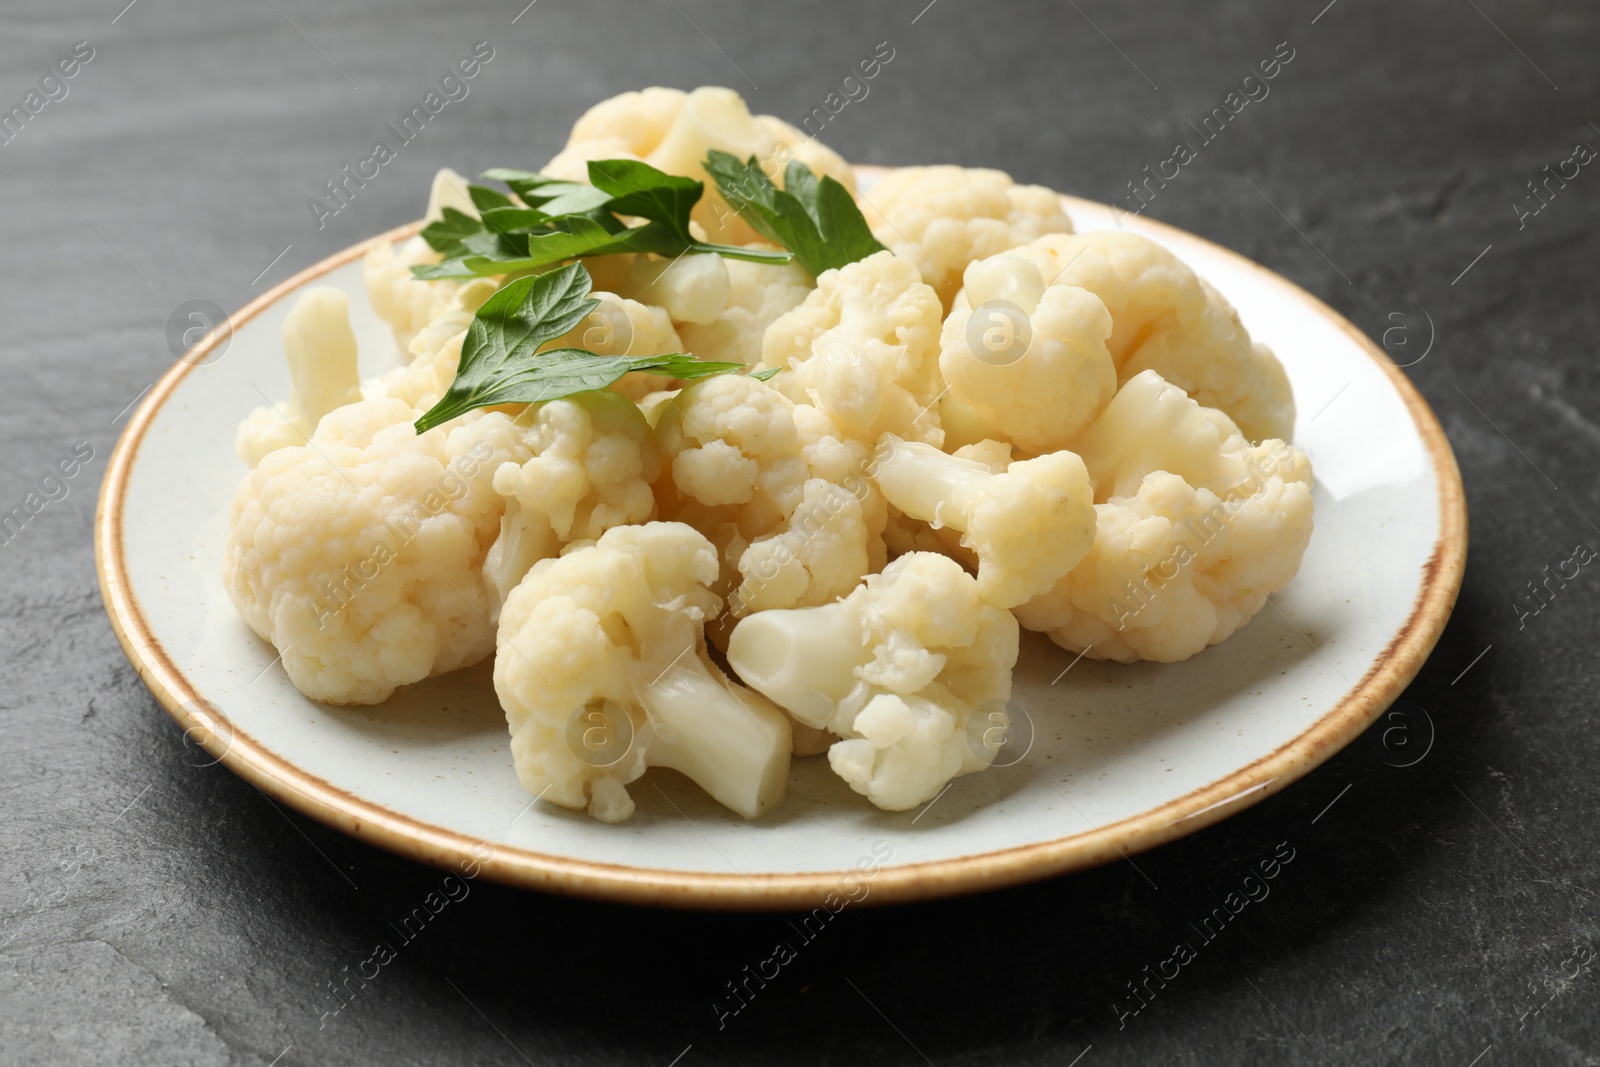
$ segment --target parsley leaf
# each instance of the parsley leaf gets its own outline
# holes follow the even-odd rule
[[[535,403],[608,386],[630,371],[649,370],[680,379],[694,379],[743,369],[742,364],[702,361],[683,353],[654,356],[598,355],[576,347],[539,350],[541,346],[570,332],[600,303],[589,295],[593,280],[580,262],[514,281],[497,291],[478,311],[464,339],[455,379],[441,400],[414,422],[419,434],[475,409],[509,403]]]
[[[671,258],[687,253],[710,253],[758,262],[781,264],[793,258],[791,254],[696,241],[689,229],[690,213],[705,191],[703,182],[665,173],[640,161],[602,160],[588,163],[592,185],[565,181],[536,173],[502,168],[486,171],[483,177],[504,182],[523,203],[518,204],[506,194],[486,186],[470,185],[467,193],[482,217],[476,219],[457,209],[446,209],[445,218],[424,228],[422,237],[445,258],[442,263],[414,266],[411,273],[420,280],[457,279],[537,271],[576,257],[647,251]],[[645,219],[644,225],[628,227],[619,216]]]
[[[885,249],[875,238],[847,188],[827,175],[819,179],[802,163],[791,159],[785,173],[785,189],[777,189],[753,156],[745,164],[729,153],[712,149],[703,165],[729,204],[763,236],[790,249],[813,277],[829,269],[841,267]]]

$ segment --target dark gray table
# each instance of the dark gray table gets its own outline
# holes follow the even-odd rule
[[[0,150],[0,364],[4,369],[0,511],[21,503],[75,447],[92,457],[0,554],[0,1062],[145,1064],[890,1062],[1572,1064],[1600,1062],[1593,691],[1600,580],[1587,569],[1538,614],[1518,617],[1525,584],[1584,540],[1600,544],[1595,291],[1600,175],[1585,167],[1535,215],[1527,181],[1599,138],[1600,13],[1590,5],[1478,0],[1245,0],[1200,4],[902,2],[751,5],[686,1],[486,3],[135,0],[8,0],[0,17],[0,110],[10,110],[82,40],[94,51]],[[580,903],[478,884],[336,1016],[330,992],[440,876],[276,808],[221,767],[202,768],[111,641],[95,585],[89,536],[97,485],[128,405],[169,362],[168,314],[193,298],[233,307],[323,255],[415,216],[433,169],[542,162],[583,106],[627,87],[723,83],[744,89],[757,109],[799,120],[882,40],[896,50],[869,93],[830,121],[825,138],[856,161],[979,163],[1110,202],[1285,40],[1295,59],[1151,204],[1148,213],[1217,240],[1288,275],[1388,343],[1412,376],[1439,413],[1468,479],[1474,545],[1456,617],[1406,698],[1435,724],[1431,750],[1357,743],[1302,781],[1237,818],[1127,864],[971,900],[847,913],[721,1030],[711,1005],[788,930],[783,917],[672,914]],[[320,230],[305,202],[424,96],[478,39],[496,49],[479,78]],[[1296,853],[1270,890],[1133,1014],[1135,984],[1279,841]]]

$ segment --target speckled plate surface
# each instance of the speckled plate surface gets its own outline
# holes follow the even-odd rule
[[[705,908],[814,907],[831,891],[871,904],[946,896],[1046,877],[1151,848],[1210,824],[1288,785],[1362,732],[1415,676],[1453,608],[1467,552],[1464,493],[1451,449],[1427,404],[1379,349],[1342,317],[1278,275],[1204,240],[1147,219],[1124,218],[1121,225],[1167,245],[1232,300],[1254,337],[1272,346],[1286,365],[1300,412],[1295,441],[1313,458],[1317,526],[1299,577],[1233,639],[1181,664],[1121,666],[1074,659],[1036,635],[1025,635],[1013,696],[1035,727],[1031,749],[1012,765],[961,778],[929,807],[903,813],[877,812],[830,774],[824,759],[796,761],[786,805],[752,824],[718,807],[676,773],[653,770],[631,788],[639,808],[631,822],[613,827],[531,800],[518,786],[487,665],[418,685],[377,707],[345,710],[305,700],[230,606],[218,575],[229,500],[245,469],[230,449],[236,423],[254,406],[289,391],[278,328],[296,293],[314,283],[347,289],[366,375],[396,363],[394,343],[365,300],[359,259],[371,242],[345,251],[283,283],[236,314],[226,346],[207,340],[158,382],[131,420],[108,466],[96,523],[97,562],[106,609],[125,651],[157,698],[209,755],[280,800],[338,829],[428,864],[479,863],[485,876],[530,888],[638,903]],[[1113,226],[1107,206],[1063,198],[1080,231]],[[397,240],[414,225],[373,240]]]

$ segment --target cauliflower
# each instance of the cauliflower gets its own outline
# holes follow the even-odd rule
[[[709,241],[745,245],[761,240],[756,231],[732,210],[702,167],[710,149],[726,150],[743,161],[754,156],[774,182],[782,186],[787,162],[793,157],[807,164],[819,178],[829,174],[851,189],[855,187],[853,171],[836,153],[798,133],[793,127],[773,116],[752,116],[740,94],[728,88],[702,87],[687,93],[674,89],[654,87],[637,92],[627,92],[594,105],[574,126],[564,149],[541,170],[547,174],[573,181],[588,181],[587,161],[612,158],[639,159],[663,171],[706,181],[706,192],[691,214]]]
[[[807,406],[795,406],[769,385],[743,375],[722,375],[691,384],[662,407],[655,433],[667,463],[657,487],[665,515],[694,525],[720,548],[725,568],[717,589],[730,589],[731,613],[822,603],[850,592],[874,563],[883,562],[881,500],[856,472],[865,462],[865,448],[841,438],[825,414]]]
[[[1018,626],[1012,615],[981,598],[977,582],[952,560],[931,553],[912,553],[895,560],[840,602],[813,607],[759,612],[738,622],[731,635],[727,658],[739,677],[808,726],[826,729],[842,738],[828,750],[832,770],[881,809],[902,811],[933,798],[951,778],[989,766],[994,752],[969,735],[969,723],[984,721],[976,709],[1009,699],[1012,669],[1018,656]]]
[[[500,462],[527,458],[519,430],[505,414],[474,414],[419,436],[412,427],[417,412],[399,400],[382,398],[347,404],[322,418],[309,444],[274,450],[245,478],[235,494],[224,552],[223,581],[241,618],[282,652],[282,665],[298,689],[310,698],[334,704],[373,704],[386,700],[396,687],[472,664],[494,647],[482,564],[498,530],[503,504],[490,482]]]
[[[254,468],[266,454],[287,446],[304,444],[314,432],[320,419],[332,411],[361,398],[357,344],[349,320],[349,302],[346,293],[330,286],[317,286],[300,295],[284,320],[281,333],[291,379],[291,398],[283,408],[269,406],[256,408],[237,429],[234,450],[246,464]]]
[[[556,555],[560,548],[575,541],[595,539],[614,526],[647,522],[655,517],[656,505],[651,486],[661,471],[660,455],[644,416],[630,400],[610,390],[593,390],[526,408],[516,421],[532,454],[525,462],[505,461],[493,474],[493,487],[507,502],[499,533],[485,560],[485,577],[491,597],[491,618],[497,617],[501,603],[537,560]]]
[[[1102,230],[1075,236],[1049,235],[1008,253],[1034,262],[1048,284],[1078,286],[1102,299],[1113,321],[1109,347],[1121,383],[1143,370],[1154,370],[1188,392],[1200,404],[1221,410],[1233,418],[1251,440],[1290,437],[1295,419],[1292,393],[1282,367],[1267,347],[1253,344],[1231,305],[1172,253],[1147,237]]]
[[[641,302],[663,307],[673,322],[703,324],[715,321],[727,305],[730,293],[730,271],[722,256],[712,253],[699,253],[668,259],[657,257],[635,257],[630,267],[628,294]]]
[[[1148,370],[1125,385],[1090,430],[1081,435],[1081,448],[1097,494],[1095,537],[1088,553],[1053,589],[1014,609],[1017,617],[1028,629],[1046,631],[1056,644],[1103,660],[1177,662],[1231,636],[1264,606],[1266,596],[1285,587],[1297,572],[1312,531],[1311,471],[1305,454],[1277,439],[1250,446],[1226,415],[1202,407]]]
[[[806,300],[774,321],[765,333],[760,367],[781,370],[772,383],[793,401],[813,404],[829,414],[845,435],[870,444],[886,432],[937,445],[943,441],[935,406],[944,388],[938,372],[938,332],[943,318],[939,301],[910,262],[885,251],[834,270],[824,271]]]
[[[891,434],[883,436],[875,456],[874,479],[888,502],[909,517],[963,532],[961,545],[976,553],[978,592],[987,602],[1011,609],[1051,589],[1087,553],[1095,535],[1093,494],[1083,460],[1067,450],[1007,464],[1002,474],[978,459],[948,455],[926,444],[909,443]]]
[[[1046,285],[1035,262],[1022,257],[1003,255],[972,263],[966,271],[966,301],[958,301],[942,328],[940,368],[953,400],[969,407],[985,440],[1004,438],[1033,454],[1060,449],[1099,412],[1115,393],[1117,374],[1106,345],[1114,324],[1103,302],[1092,293],[1073,285]]]
[[[789,720],[766,700],[730,682],[706,657],[702,624],[721,609],[720,599],[708,588],[719,572],[715,548],[699,533],[682,524],[660,522],[610,529],[597,540],[537,564],[509,596],[499,622],[493,683],[507,715],[516,772],[528,792],[610,823],[628,819],[635,807],[625,787],[654,765],[680,770],[721,804],[750,819],[778,807],[784,796],[792,742]]]
[[[870,198],[858,195],[862,210],[876,237],[889,250],[914,262],[945,308],[950,307],[967,265],[1048,234],[1073,232],[1058,195],[1041,186],[1015,185],[1009,175],[997,170],[941,166],[899,168],[871,189]]]
[[[753,364],[760,360],[766,329],[782,315],[801,304],[814,287],[811,276],[796,262],[780,265],[717,258],[724,266],[729,284],[724,304],[716,314],[706,321],[693,323],[679,322],[678,332],[687,350],[704,360]]]

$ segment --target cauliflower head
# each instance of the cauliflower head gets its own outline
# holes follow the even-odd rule
[[[1311,469],[1305,453],[1277,439],[1251,445],[1223,413],[1203,408],[1148,370],[1127,383],[1101,416],[1094,431],[1083,436],[1084,459],[1096,488],[1094,540],[1086,556],[1049,591],[1013,609],[1023,626],[1045,632],[1060,646],[1106,660],[1176,662],[1228,638],[1263,608],[1267,596],[1285,587],[1297,572],[1312,533]]]
[[[1068,450],[1008,463],[998,474],[988,461],[945,454],[929,445],[905,441],[889,433],[881,440],[874,460],[874,479],[888,503],[908,517],[962,532],[961,546],[977,555],[977,591],[989,602],[1009,609],[1049,590],[1080,561],[1094,540],[1093,492],[1083,460]]]
[[[939,364],[953,401],[967,406],[977,420],[983,439],[1008,439],[1025,452],[1040,453],[1061,449],[1098,414],[1116,391],[1117,372],[1106,345],[1114,324],[1101,298],[1075,285],[1046,284],[1035,262],[1021,256],[1002,255],[973,263],[966,271],[966,301],[959,301],[944,323]]]
[[[521,435],[507,415],[477,413],[418,436],[411,423],[417,412],[398,400],[383,398],[348,404],[323,417],[309,444],[276,449],[246,477],[235,494],[224,552],[223,582],[241,618],[282,652],[282,665],[298,689],[310,698],[333,704],[375,704],[387,699],[397,687],[472,664],[490,653],[494,642],[482,565],[499,526],[503,504],[490,481],[500,462],[525,458]]]
[[[826,412],[845,435],[870,444],[887,432],[937,445],[943,441],[935,405],[943,391],[938,365],[942,310],[937,297],[910,262],[885,250],[835,270],[825,271],[802,303],[774,321],[764,335],[761,368],[780,370],[771,383],[797,403],[810,403]]]
[[[994,754],[968,733],[978,708],[1010,698],[1011,672],[1018,656],[1018,626],[1011,614],[982,598],[976,581],[951,559],[931,553],[912,553],[899,557],[841,601],[820,606],[758,612],[738,622],[731,635],[727,657],[738,676],[806,725],[827,730],[842,738],[829,749],[830,767],[854,789],[885,810],[905,810],[933,798],[952,777],[988,767]]]
[[[611,390],[594,390],[528,407],[515,421],[531,454],[524,461],[506,460],[493,473],[492,486],[506,501],[499,534],[486,557],[484,571],[495,615],[507,596],[537,560],[556,555],[562,547],[575,541],[596,539],[611,527],[648,522],[656,516],[656,503],[652,487],[661,470],[660,455],[645,417],[633,402]]]
[[[532,794],[608,822],[623,821],[635,810],[625,787],[652,765],[676,768],[742,817],[755,818],[782,803],[793,740],[788,719],[765,699],[729,681],[706,656],[703,626],[722,606],[709,587],[718,575],[717,551],[703,536],[684,524],[656,522],[610,529],[598,539],[536,564],[508,598],[499,621],[494,680],[510,729],[513,759],[522,784]]]
[[[891,251],[912,261],[948,309],[962,284],[962,276],[968,265],[1049,234],[1070,233],[1074,230],[1057,194],[1040,186],[1016,185],[1010,176],[999,170],[944,165],[898,169],[874,186],[867,197],[857,194],[863,213],[878,240]]]
[[[1010,255],[1033,260],[1048,284],[1073,285],[1087,290],[1103,300],[1113,324],[1108,346],[1121,383],[1143,370],[1154,370],[1181,387],[1203,405],[1219,409],[1232,417],[1251,440],[1288,439],[1293,430],[1294,404],[1287,378],[1271,350],[1252,342],[1231,305],[1177,257],[1153,240],[1129,233],[1098,231],[1074,236],[1049,235],[1011,251]]]

